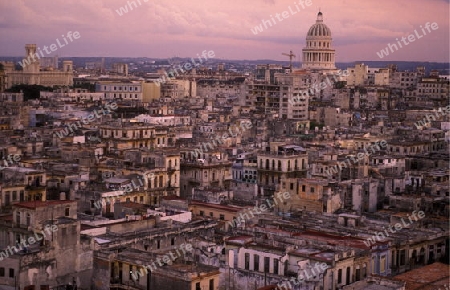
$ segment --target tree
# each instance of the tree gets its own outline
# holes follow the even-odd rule
[[[24,94],[24,101],[30,100],[33,99],[39,99],[40,97],[40,92],[43,91],[53,91],[53,88],[39,85],[31,85],[21,84],[19,85],[15,85],[9,89],[6,90],[6,92],[18,93],[23,92]]]

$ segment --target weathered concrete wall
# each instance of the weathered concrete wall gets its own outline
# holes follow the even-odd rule
[[[94,268],[93,273],[93,277],[91,281],[91,289],[98,290],[109,290],[110,288],[110,268],[109,257],[107,261],[104,257],[100,257],[96,255],[93,260],[93,264]]]
[[[156,223],[157,222],[153,219],[146,219],[148,220],[135,221],[131,221],[123,223],[111,225],[112,226],[108,226],[109,231],[112,233],[120,233],[133,232],[155,227]]]
[[[147,279],[150,279],[150,285],[151,285],[150,289],[169,290],[175,290],[173,289],[182,290],[191,290],[190,283],[189,283],[185,281],[174,279],[174,277],[168,276],[156,275],[152,275]]]

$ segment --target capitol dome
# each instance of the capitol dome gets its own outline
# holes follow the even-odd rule
[[[316,23],[311,26],[307,34],[306,39],[306,47],[302,49],[303,57],[302,68],[308,69],[319,70],[336,69],[335,64],[335,51],[332,47],[332,42],[331,31],[328,26],[323,23],[323,16],[322,12],[318,12]]]
[[[326,36],[331,38],[331,31],[328,27],[328,26],[323,23],[323,15],[320,11],[318,14],[318,16],[316,22],[316,24],[312,25],[307,34],[307,40],[309,36],[310,37],[319,37]]]

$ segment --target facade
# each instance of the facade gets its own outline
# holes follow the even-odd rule
[[[182,79],[175,79],[168,81],[161,84],[161,97],[166,98],[178,99],[181,98],[195,97],[197,94],[197,83],[194,81]]]
[[[251,199],[257,195],[257,182],[258,178],[257,163],[257,155],[250,153],[246,154],[239,154],[232,166],[232,173],[233,181],[230,188],[234,189],[234,197],[238,199]]]
[[[135,80],[121,81],[117,81],[109,80],[107,81],[97,81],[95,85],[95,89],[96,93],[103,94],[105,99],[110,100],[121,100],[129,102],[140,103],[148,103],[152,100],[159,99],[161,94],[160,87],[153,82],[146,82]]]
[[[308,120],[309,116],[308,112],[310,95],[314,95],[316,92],[310,92],[309,90],[311,86],[311,76],[304,71],[296,71],[290,74],[275,74],[276,81],[280,84],[279,109],[278,115],[283,119],[296,120]]]
[[[10,206],[16,203],[36,200],[45,201],[47,196],[46,191],[46,172],[41,170],[36,170],[31,168],[17,167],[7,167],[0,171],[0,175],[5,182],[1,188],[1,198],[2,206]]]
[[[259,190],[258,191],[258,195],[265,196],[270,195],[277,191],[286,191],[294,193],[297,189],[294,180],[298,178],[306,177],[308,158],[304,149],[298,146],[278,146],[275,144],[270,148],[271,152],[263,152],[259,154],[257,159],[258,181]]]
[[[10,247],[0,254],[3,261],[0,269],[0,284],[23,289],[48,289],[56,287],[65,287],[69,285],[77,285],[81,288],[88,287],[90,275],[92,271],[92,263],[88,263],[92,258],[92,252],[87,245],[80,240],[80,224],[77,220],[77,203],[73,201],[33,201],[19,203],[13,206],[13,218],[11,223],[2,224],[0,231],[2,248]],[[7,256],[3,259],[5,252]]]
[[[219,159],[215,156],[207,155],[202,158],[191,160],[187,156],[181,159],[180,193],[182,197],[186,197],[190,195],[194,187],[205,187],[212,186],[210,187],[228,188],[232,179],[231,172],[231,166],[232,162],[226,159]]]
[[[218,96],[229,97],[237,97],[240,101],[245,96],[246,90],[246,77],[235,77],[227,80],[217,79],[201,79],[197,80],[197,95],[201,97],[214,97]]]
[[[140,124],[133,124],[129,124],[121,127],[113,126],[104,126],[100,127],[101,138],[108,140],[107,152],[126,149],[151,148],[162,148],[168,146],[169,141],[167,129],[155,126],[137,126]]]
[[[104,93],[105,99],[110,100],[122,99],[126,100],[143,101],[143,90],[141,82],[100,82],[96,84],[96,93]]]
[[[41,71],[40,63],[39,61],[40,57],[36,50],[36,44],[28,44],[25,46],[26,54],[24,60],[22,60],[23,70],[19,71],[14,70],[14,63],[3,63],[5,73],[7,77],[7,81],[6,88],[10,88],[15,85],[23,84],[32,85],[39,85],[52,87],[55,86],[73,86],[73,61],[63,61],[62,71],[52,70]]]
[[[124,63],[115,63],[112,65],[112,69],[117,75],[126,76],[124,77],[128,76],[128,64]]]

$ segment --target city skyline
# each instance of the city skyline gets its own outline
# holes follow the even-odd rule
[[[249,3],[210,1],[199,1],[187,3],[180,1],[165,2],[143,0],[125,1],[121,0],[103,1],[68,1],[64,3],[55,3],[45,0],[37,3],[24,1],[0,3],[0,10],[5,12],[0,19],[0,38],[9,40],[0,44],[0,56],[23,56],[23,44],[36,43],[38,47],[49,46],[69,32],[79,31],[81,38],[50,54],[65,57],[150,57],[154,58],[191,57],[204,50],[213,50],[219,59],[253,60],[260,59],[287,60],[281,53],[291,50],[297,55],[295,62],[301,61],[301,50],[306,46],[305,37],[309,27],[314,24],[319,10],[323,13],[324,22],[331,30],[337,62],[366,61],[418,61],[449,62],[449,35],[448,0],[429,0],[426,6],[417,1],[400,1],[392,3],[385,0],[367,3],[345,0],[329,3],[322,1],[296,1],[253,1]],[[380,59],[378,52],[421,29],[428,22],[437,23],[439,28],[415,41]],[[272,19],[273,25],[256,34],[252,33],[257,26]],[[290,11],[286,18],[280,16],[284,11]]]

